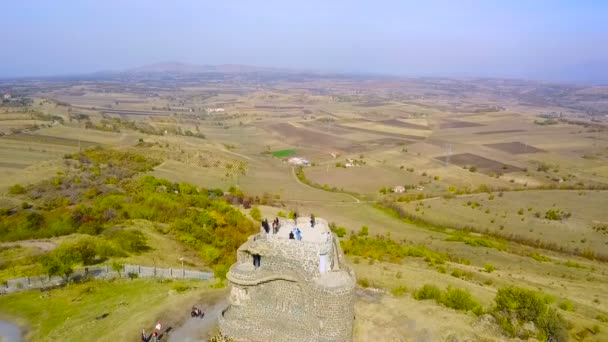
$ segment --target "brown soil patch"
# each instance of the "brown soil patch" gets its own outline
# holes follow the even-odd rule
[[[169,116],[173,113],[167,112],[158,112],[150,111],[128,110],[119,110],[117,109],[113,110],[107,109],[105,109],[101,112],[107,114],[129,115],[151,116]]]
[[[348,129],[346,129],[342,127],[337,127],[337,125],[333,124],[328,125],[321,122],[315,121],[308,121],[306,122],[299,122],[301,125],[312,128],[319,131],[330,133],[336,135],[342,135],[354,133],[354,132]]]
[[[484,146],[503,151],[508,153],[515,154],[537,153],[541,152],[545,152],[544,150],[519,142],[510,142],[506,143],[485,144]]]
[[[443,162],[447,162],[454,165],[465,167],[475,166],[478,172],[486,173],[487,174],[492,173],[499,174],[511,172],[524,171],[521,168],[506,164],[470,153],[464,153],[448,156],[444,156],[433,158]]]
[[[327,134],[301,128],[295,127],[287,123],[271,124],[269,128],[283,136],[290,141],[297,144],[301,144],[329,149],[338,149],[344,151],[349,151],[353,148],[354,142],[350,140]]]
[[[483,125],[478,123],[462,121],[454,120],[446,120],[440,123],[440,128],[444,129],[453,128],[461,128],[474,127],[485,126]]]
[[[339,125],[338,126],[345,129],[349,129],[354,131],[358,131],[368,133],[370,133],[382,136],[386,136],[390,137],[407,139],[418,140],[423,140],[426,138],[422,136],[420,136],[408,135],[395,133],[385,132],[369,129],[360,128],[356,127],[352,127]]]
[[[511,133],[526,132],[526,130],[516,129],[513,129],[509,130],[502,130],[488,131],[476,132],[473,134],[484,135],[496,134],[507,133]]]
[[[425,126],[410,123],[401,121],[396,119],[388,119],[390,120],[386,120],[380,121],[380,122],[387,125],[392,126],[407,128],[413,129],[428,130],[429,130],[429,128]]]
[[[58,145],[71,146],[91,147],[100,145],[98,143],[90,142],[90,141],[74,139],[51,136],[32,134],[24,133],[17,133],[15,134],[5,135],[2,139],[18,140],[19,141]]]

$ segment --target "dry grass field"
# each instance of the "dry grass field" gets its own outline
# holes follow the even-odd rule
[[[471,313],[458,312],[432,301],[413,300],[413,292],[426,284],[467,290],[488,311],[499,288],[515,286],[538,291],[553,298],[552,304],[570,323],[570,337],[582,341],[600,341],[608,339],[608,301],[605,297],[608,265],[592,255],[608,254],[608,236],[599,228],[608,224],[605,208],[608,200],[608,188],[608,129],[605,122],[594,122],[575,106],[559,107],[538,95],[533,105],[521,100],[519,93],[533,99],[539,86],[478,80],[473,93],[464,80],[422,80],[278,79],[270,82],[227,78],[219,80],[175,80],[181,87],[168,86],[162,81],[137,79],[128,84],[105,81],[56,85],[43,92],[44,85],[31,89],[33,103],[23,108],[0,109],[0,133],[11,133],[0,137],[0,209],[16,209],[23,203],[7,191],[16,182],[25,186],[53,177],[65,168],[64,155],[97,145],[135,152],[162,160],[148,175],[225,191],[234,185],[248,196],[272,198],[275,206],[259,205],[264,218],[295,210],[303,215],[313,213],[347,229],[346,240],[366,225],[370,237],[382,236],[412,247],[421,246],[448,257],[443,265],[421,257],[407,257],[395,263],[347,255],[359,278],[354,340],[467,340],[484,341],[509,340],[497,324],[488,323]],[[201,251],[190,249],[160,232],[164,228],[139,219],[129,224],[145,233],[152,250],[119,261],[172,267],[183,254],[195,268],[208,269],[200,257]],[[169,284],[142,284],[142,288],[164,294],[150,315],[137,315],[137,324],[176,303],[180,304],[210,291],[205,284],[179,298],[172,293]],[[273,156],[271,152],[290,149],[313,164],[302,171],[311,187],[297,177],[294,168],[281,156]],[[402,219],[382,206],[389,202],[423,221]],[[0,255],[12,258],[45,252],[24,247]],[[399,185],[410,187],[404,194],[381,194],[378,190]],[[62,335],[79,330],[66,320],[53,329]],[[63,119],[56,122],[28,116],[27,109]],[[14,317],[15,310],[0,298],[0,314]],[[555,112],[565,113],[552,125],[539,116]],[[336,167],[336,163],[345,164],[349,158],[366,163],[353,167]],[[564,216],[560,221],[545,218],[553,210]],[[144,308],[140,297],[133,296],[133,309]],[[241,174],[230,171],[236,164],[244,166]],[[116,286],[134,292],[122,282]],[[32,329],[34,338],[45,334]],[[53,244],[64,238],[52,238]]]

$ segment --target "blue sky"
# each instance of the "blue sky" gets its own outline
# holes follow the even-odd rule
[[[608,1],[491,1],[362,1],[352,0],[315,1],[152,1],[107,0],[39,1],[4,1],[0,15],[1,48],[0,53],[0,77],[73,74],[107,70],[118,70],[165,61],[176,61],[198,64],[239,64],[323,70],[381,73],[413,76],[500,77],[585,82],[608,83]]]

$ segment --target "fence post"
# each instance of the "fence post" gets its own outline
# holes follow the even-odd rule
[[[172,278],[173,277],[172,272],[172,268],[170,268],[170,277]]]
[[[141,265],[138,265],[138,274],[141,274]]]

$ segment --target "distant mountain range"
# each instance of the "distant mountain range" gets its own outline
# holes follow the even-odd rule
[[[265,72],[279,72],[288,73],[299,72],[295,70],[253,66],[249,65],[233,64],[209,65],[200,65],[177,62],[162,62],[160,63],[152,64],[125,70],[124,73],[132,74],[155,73],[180,74],[214,73],[242,73]]]

